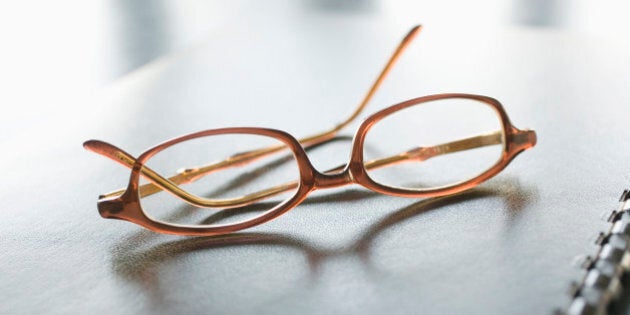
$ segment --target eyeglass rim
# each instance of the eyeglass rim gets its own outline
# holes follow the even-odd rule
[[[518,136],[524,132],[513,126],[502,104],[497,100],[491,97],[476,94],[456,93],[444,93],[424,96],[408,100],[391,106],[374,113],[364,120],[357,131],[353,147],[351,163],[352,175],[366,188],[380,193],[394,196],[418,198],[427,197],[434,197],[454,194],[474,187],[498,174],[521,152],[535,145],[535,132],[533,139],[527,139],[527,145],[516,141]],[[370,177],[364,166],[363,148],[368,131],[381,120],[399,111],[425,103],[449,99],[462,99],[473,100],[489,106],[497,115],[500,121],[505,140],[502,146],[502,153],[500,157],[493,165],[480,174],[470,179],[442,186],[423,189],[408,189],[390,186],[379,183]]]
[[[235,232],[267,222],[285,213],[300,204],[312,190],[323,187],[322,180],[328,177],[315,169],[302,146],[295,137],[284,131],[269,128],[247,127],[224,128],[205,130],[181,136],[161,143],[147,150],[136,159],[132,168],[128,186],[124,194],[116,198],[123,207],[114,211],[99,207],[102,216],[126,220],[160,233],[195,236],[209,236]],[[362,122],[354,135],[350,160],[346,167],[337,177],[347,176],[351,183],[355,183],[375,192],[393,196],[417,198],[449,195],[469,189],[496,175],[507,166],[516,155],[536,144],[535,136],[523,140],[522,131],[512,125],[501,103],[493,98],[481,95],[458,93],[446,93],[425,96],[412,99],[390,106],[371,115]],[[225,134],[237,134],[235,133],[266,136],[279,140],[286,144],[295,156],[300,174],[299,184],[294,195],[261,215],[242,221],[230,224],[198,226],[170,223],[151,218],[142,208],[139,195],[139,179],[142,167],[152,156],[165,149],[176,144],[197,138]],[[452,98],[469,99],[479,101],[488,105],[497,113],[501,121],[505,138],[502,155],[495,165],[479,175],[469,180],[442,187],[420,190],[403,189],[380,184],[370,178],[364,166],[363,149],[365,137],[372,126],[380,120],[400,110],[427,102]]]

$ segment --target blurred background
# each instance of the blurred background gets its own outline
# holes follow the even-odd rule
[[[3,42],[0,63],[3,86],[0,105],[4,113],[2,139],[13,131],[6,126],[33,119],[42,119],[61,110],[76,110],[85,106],[75,103],[150,63],[206,43],[211,43],[228,30],[232,33],[245,32],[244,38],[255,36],[257,30],[268,32],[275,29],[284,29],[279,34],[303,36],[303,27],[295,27],[294,23],[343,32],[343,27],[352,27],[362,20],[368,20],[387,28],[405,27],[422,22],[436,32],[456,32],[462,28],[482,32],[511,27],[528,28],[549,32],[565,30],[611,41],[620,46],[628,46],[627,23],[624,17],[630,7],[626,1],[545,0],[421,1],[335,0],[260,1],[125,1],[121,0],[63,1],[21,1],[0,3],[0,32]]]
[[[0,100],[0,145],[24,150],[27,141],[35,140],[43,145],[79,130],[88,130],[98,116],[99,103],[112,94],[110,90],[139,79],[140,73],[158,69],[150,81],[174,75],[160,67],[178,60],[190,70],[184,77],[194,82],[180,80],[168,85],[178,84],[194,90],[185,93],[212,93],[205,86],[223,84],[230,87],[242,81],[244,71],[251,74],[249,83],[253,84],[270,79],[268,85],[260,84],[260,90],[269,90],[269,95],[257,95],[258,98],[282,95],[284,91],[271,88],[295,81],[290,76],[311,75],[307,78],[321,83],[284,97],[316,97],[310,105],[290,106],[287,111],[301,111],[307,116],[309,106],[333,103],[346,104],[345,111],[358,100],[399,38],[413,25],[421,23],[428,29],[420,36],[423,43],[413,47],[417,62],[399,68],[400,84],[389,90],[397,99],[385,98],[388,104],[405,98],[444,91],[465,91],[492,95],[518,83],[510,67],[517,64],[536,80],[556,71],[574,72],[576,62],[586,69],[608,67],[601,72],[613,75],[630,46],[625,15],[630,7],[626,1],[614,0],[599,3],[583,0],[383,1],[374,0],[226,1],[128,1],[116,0],[76,1],[9,1],[0,5],[0,35],[3,44],[0,53],[0,80],[3,84]],[[349,99],[327,99],[321,96],[338,87],[341,81],[357,98]],[[261,125],[265,124],[300,132],[276,121],[230,119],[236,123]],[[405,91],[395,88],[413,81],[426,89]],[[170,101],[170,107],[186,109],[186,99]],[[333,72],[350,72],[340,81],[329,80]],[[255,103],[257,98],[230,100],[230,104]],[[445,70],[418,81],[418,73],[430,73],[441,68]],[[142,102],[125,100],[125,108],[138,108]],[[171,137],[189,130],[176,130],[163,136]],[[495,80],[494,88],[480,85]],[[561,79],[560,85],[571,86],[571,82]],[[362,73],[355,71],[357,67],[371,70]],[[600,64],[589,55],[609,63]],[[201,128],[212,126],[208,120]],[[164,87],[159,84],[145,90]],[[427,62],[434,56],[443,58]],[[152,101],[148,95],[144,102]]]

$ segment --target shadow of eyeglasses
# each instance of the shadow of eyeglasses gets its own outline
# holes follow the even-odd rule
[[[368,227],[364,233],[354,242],[340,248],[327,249],[312,243],[307,240],[283,233],[251,233],[245,232],[216,236],[190,238],[163,243],[139,252],[134,252],[136,247],[143,244],[157,234],[147,231],[142,231],[124,240],[112,250],[114,272],[125,279],[135,281],[147,281],[139,275],[143,275],[145,270],[151,270],[166,262],[179,256],[202,250],[208,250],[228,247],[251,246],[273,246],[293,248],[303,252],[307,259],[311,273],[316,273],[323,260],[342,255],[356,254],[365,264],[370,265],[370,252],[372,243],[383,231],[424,213],[468,201],[490,197],[502,197],[505,201],[508,212],[509,221],[513,221],[530,202],[532,198],[537,198],[537,190],[523,188],[516,179],[509,179],[495,180],[495,184],[504,188],[509,187],[507,192],[500,193],[495,189],[478,187],[466,192],[450,196],[430,198],[419,201],[394,212]],[[345,194],[357,194],[353,191],[338,193],[339,197]],[[321,201],[331,200],[329,196],[320,196]]]

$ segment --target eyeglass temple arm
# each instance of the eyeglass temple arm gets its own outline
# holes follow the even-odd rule
[[[496,131],[489,133],[434,146],[426,147],[418,147],[396,155],[384,158],[369,161],[365,163],[365,168],[370,170],[401,163],[406,162],[416,161],[420,162],[436,156],[502,143],[502,131]],[[236,198],[229,199],[213,200],[202,199],[189,194],[175,186],[177,191],[175,195],[194,205],[205,207],[212,207],[231,208],[244,206],[293,189],[297,188],[297,182],[294,181],[273,187],[250,194]],[[143,167],[142,172],[150,181],[157,181],[158,185],[152,183],[148,183],[140,186],[140,198],[145,197],[161,191],[167,187],[166,189],[172,192],[173,187],[168,181],[176,184],[183,179],[187,182],[191,182],[190,177],[200,178],[191,173],[187,174],[181,173],[171,177],[167,180],[156,174],[147,167]],[[329,174],[342,171],[346,166],[345,164],[325,171],[324,173]],[[120,195],[125,191],[120,190],[101,196],[102,199]]]
[[[493,132],[463,139],[434,146],[426,147],[417,147],[399,154],[383,158],[368,161],[364,163],[365,170],[372,170],[406,162],[421,162],[437,156],[452,153],[493,145],[501,144],[503,135],[501,129]],[[274,187],[246,196],[252,199],[248,204],[274,195],[296,187],[297,183],[295,182]],[[346,167],[346,163],[337,167],[328,170],[323,173],[327,174],[333,174],[341,171]]]
[[[463,151],[486,146],[501,144],[503,135],[501,130],[472,137],[429,147],[417,147],[402,153],[388,157],[368,161],[364,163],[365,169],[372,170],[401,163],[414,161],[421,162],[437,156],[452,153]],[[230,208],[245,206],[287,191],[298,187],[295,181],[267,189],[241,197],[246,203],[231,205]],[[323,173],[327,174],[333,174],[341,171],[347,166],[344,164],[328,170]]]
[[[342,122],[331,129],[317,134],[298,139],[304,148],[323,143],[335,137],[338,132],[356,119],[365,108],[394,66],[402,54],[421,30],[423,26],[417,25],[410,30],[399,44],[374,82],[362,100],[349,117]],[[239,153],[229,158],[233,163],[244,162],[251,158],[261,157],[282,150],[285,146],[276,146],[267,148]],[[209,165],[204,168],[211,172],[216,169],[213,165]],[[228,160],[217,163],[220,164]]]
[[[176,182],[180,181],[188,176],[179,174],[167,179],[161,176],[146,166],[142,166],[140,171],[143,176],[152,182],[139,187],[140,191],[140,196],[143,197],[164,190],[169,192],[192,205],[202,207],[226,208],[236,204],[242,204],[248,202],[242,197],[230,199],[214,200],[207,200],[188,193],[177,186]],[[128,168],[132,169],[136,161],[134,157],[122,150],[108,143],[97,140],[89,140],[84,143],[84,147],[89,150],[107,157]],[[99,202],[112,198],[121,196],[127,189],[123,189],[117,191],[99,196]]]
[[[300,139],[299,142],[305,145],[317,144],[327,140],[335,136],[337,132],[338,132],[356,119],[365,108],[382,84],[399,59],[402,54],[415,38],[422,28],[422,25],[416,25],[410,30],[399,44],[368,91],[359,104],[354,110],[349,117],[331,129],[311,136]]]
[[[463,151],[486,146],[500,144],[503,142],[503,134],[501,130],[496,131],[476,136],[454,141],[430,147],[417,147],[402,154],[405,159],[411,159],[423,161],[436,156],[452,153]]]
[[[464,139],[428,147],[417,147],[402,153],[388,157],[368,161],[364,163],[364,167],[368,170],[372,170],[384,167],[407,162],[421,162],[437,156],[452,153],[463,151],[486,146],[501,144],[503,136],[501,130]],[[225,208],[233,208],[245,206],[273,196],[296,188],[298,183],[295,181],[273,187],[240,197],[239,204],[233,204]],[[347,166],[344,164],[339,166],[325,171],[324,174],[333,174],[341,171]]]
[[[249,163],[286,148],[286,146],[275,146],[267,148],[235,154],[219,162],[194,168],[183,168],[177,171],[177,174],[167,179],[159,175],[146,166],[142,167],[141,172],[154,182],[162,182],[162,186],[151,183],[144,184],[139,187],[141,198],[164,190],[160,187],[171,183],[177,185],[185,184],[193,182],[202,177],[216,171],[232,167],[237,167]],[[127,188],[123,188],[100,195],[100,199],[122,195]],[[131,168],[136,159],[130,158],[125,162],[121,163],[124,167]],[[119,163],[115,156],[121,153],[114,153],[114,158],[110,157]]]
[[[335,137],[338,132],[353,121],[362,112],[405,50],[413,40],[423,27],[421,25],[417,25],[410,30],[400,43],[358,106],[346,120],[329,130],[317,134],[302,138],[298,140],[305,148],[325,142]],[[196,168],[187,168],[180,171],[179,174],[170,178],[171,182],[178,185],[188,183],[214,171],[228,167],[236,166],[245,164],[254,160],[282,150],[287,147],[280,145],[256,150],[238,153],[220,162],[211,164]],[[154,185],[143,185],[140,190],[143,197],[161,191],[161,189]],[[109,197],[122,194],[125,189],[122,189],[101,195],[101,197]]]

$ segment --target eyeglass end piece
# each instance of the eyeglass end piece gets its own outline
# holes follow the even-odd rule
[[[513,133],[512,138],[517,147],[521,151],[529,149],[533,147],[537,144],[537,135],[535,131],[527,129],[525,130],[519,130],[515,128]]]
[[[114,198],[104,199],[99,200],[97,204],[98,210],[100,215],[104,218],[117,218],[116,214],[122,212],[124,205],[122,200],[119,196]]]
[[[521,131],[522,135],[522,136],[525,140],[522,142],[529,144],[528,148],[534,147],[537,143],[537,135],[535,131],[533,130],[526,129]]]

